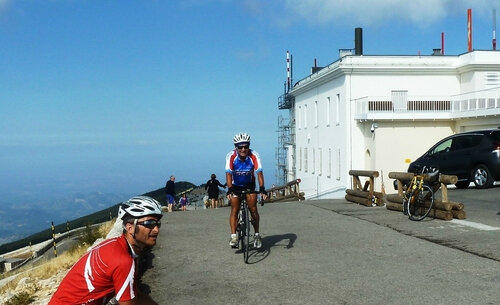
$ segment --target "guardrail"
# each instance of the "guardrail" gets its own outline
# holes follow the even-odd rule
[[[348,201],[365,205],[366,206],[375,206],[384,205],[384,196],[382,192],[376,192],[374,189],[374,179],[379,176],[379,171],[354,170],[350,170],[349,173],[352,177],[352,189],[346,189],[346,193],[345,198]],[[364,185],[361,183],[360,176],[369,178],[365,181]]]
[[[296,179],[282,186],[276,186],[271,188],[267,190],[268,194],[268,198],[264,202],[273,202],[289,200],[305,200],[304,192],[300,192],[299,185],[301,181],[300,179]]]

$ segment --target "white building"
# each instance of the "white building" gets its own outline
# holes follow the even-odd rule
[[[421,155],[440,139],[457,132],[485,128],[496,128],[500,126],[500,51],[481,51],[477,50],[459,55],[393,56],[344,55],[340,59],[299,81],[280,100],[280,108],[289,110],[290,120],[286,128],[286,141],[280,141],[287,161],[280,165],[288,182],[299,177],[302,181],[300,187],[308,199],[319,198],[344,198],[346,188],[351,188],[350,170],[377,170],[382,174],[376,181],[376,189],[380,190],[383,182],[387,192],[391,194],[392,184],[387,175],[391,171],[406,171],[409,163]]]

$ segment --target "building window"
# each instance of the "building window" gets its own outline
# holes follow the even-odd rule
[[[321,176],[322,174],[322,148],[318,148],[318,175]]]
[[[308,148],[306,148],[308,147],[304,148],[304,172],[308,172]]]
[[[328,148],[328,159],[327,176],[329,178],[331,178],[332,166],[332,149],[330,148]]]
[[[341,176],[341,164],[340,153],[340,149],[337,149],[337,169],[336,180],[339,180],[340,182]]]
[[[298,129],[301,129],[301,125],[302,107],[300,106],[298,107],[297,118],[297,125]]]
[[[330,97],[327,97],[326,112],[326,126],[330,126],[330,119],[331,113],[330,115],[331,107],[331,102]]]
[[[318,103],[316,100],[314,103],[314,127],[318,128]]]
[[[302,148],[300,148],[299,151],[299,165],[298,163],[299,167],[299,171],[302,171]]]
[[[311,169],[311,173],[313,174],[315,173],[316,163],[316,152],[314,147],[312,150],[312,156]]]
[[[308,116],[307,109],[307,105],[308,104],[304,105],[304,127],[306,130],[307,126],[307,114]]]
[[[340,125],[340,94],[337,94],[336,97],[336,101],[335,105],[336,111],[335,109],[336,113],[336,125]]]

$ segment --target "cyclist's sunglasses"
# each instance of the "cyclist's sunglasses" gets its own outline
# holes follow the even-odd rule
[[[161,226],[161,222],[162,221],[158,220],[150,219],[152,220],[147,220],[139,222],[137,222],[137,224],[145,227],[152,230],[153,229],[154,229],[157,225],[159,229]]]
[[[240,150],[245,149],[249,149],[249,146],[247,145],[243,145],[245,146],[237,146],[237,149]]]

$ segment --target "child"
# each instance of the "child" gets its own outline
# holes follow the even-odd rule
[[[179,201],[180,205],[181,205],[181,209],[182,211],[186,211],[186,207],[189,203],[189,201],[187,197],[186,193],[184,193]]]

